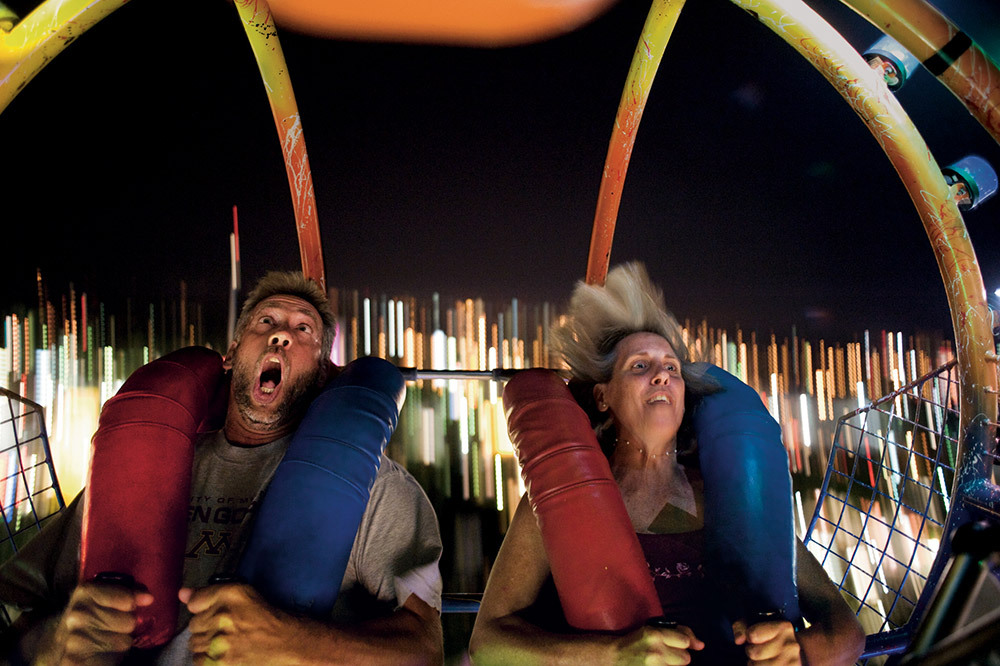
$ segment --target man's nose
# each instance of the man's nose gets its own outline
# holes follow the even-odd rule
[[[270,345],[277,346],[287,347],[291,342],[291,338],[286,331],[278,331],[271,336]]]

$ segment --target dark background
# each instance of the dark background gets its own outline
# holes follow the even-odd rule
[[[602,167],[618,102],[648,3],[627,1],[572,34],[521,47],[479,48],[333,40],[280,32],[307,138],[325,252],[328,284],[402,294],[563,301],[583,273]],[[823,77],[766,27],[724,0],[689,0],[667,49],[641,125],[623,197],[612,260],[643,259],[679,317],[708,317],[712,325],[782,330],[795,323],[804,335],[848,336],[866,327],[951,332],[945,292],[918,215],[899,179],[869,131]],[[207,326],[224,327],[232,205],[239,206],[244,284],[270,268],[297,269],[298,253],[286,176],[264,89],[235,8],[223,0],[179,0],[170,4],[133,0],[75,41],[33,80],[0,117],[0,221],[4,261],[0,308],[34,307],[36,267],[57,294],[70,281],[101,301],[173,297],[184,279],[191,299],[205,303]],[[898,95],[941,166],[974,152],[1000,167],[999,147],[943,85],[922,70]],[[1000,285],[999,197],[965,216],[989,291]],[[1000,50],[1000,9],[990,0],[941,4],[954,21],[995,56]],[[880,35],[875,28],[836,1],[810,2],[861,51]],[[7,4],[25,14],[35,2],[16,0]]]

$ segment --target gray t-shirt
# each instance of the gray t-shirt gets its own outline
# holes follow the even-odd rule
[[[331,619],[340,622],[354,622],[386,614],[401,606],[411,593],[440,611],[442,582],[438,566],[442,548],[437,518],[423,490],[403,467],[383,455],[354,543]],[[185,587],[205,586],[213,574],[233,574],[251,531],[253,508],[261,498],[290,441],[290,437],[254,447],[231,445],[220,432],[209,434],[196,446],[192,474],[191,501],[188,512],[188,536],[183,579]],[[51,520],[42,533],[0,568],[0,599],[14,611],[63,607],[77,579],[83,506],[82,493],[67,509]],[[169,643],[158,664],[189,664],[186,630]],[[189,616],[182,606],[179,626],[186,626]]]
[[[334,613],[339,620],[352,621],[369,617],[400,606],[410,594],[415,594],[429,605],[440,610],[441,580],[437,565],[442,549],[436,516],[422,488],[402,466],[383,455],[354,543]],[[284,438],[263,446],[245,447],[230,445],[220,434],[208,438],[198,447],[193,469],[188,544],[183,583],[191,588],[205,586],[212,574],[233,574],[251,531],[253,508],[261,498],[291,439]]]

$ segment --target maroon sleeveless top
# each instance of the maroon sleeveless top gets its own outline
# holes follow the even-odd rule
[[[699,608],[706,595],[706,585],[703,564],[703,530],[670,534],[637,534],[654,582],[665,616],[684,624],[684,616],[694,608]]]
[[[706,580],[703,563],[704,533],[700,530],[667,534],[637,534],[647,562],[665,617],[691,628],[697,637],[707,643],[704,650],[691,652],[692,664],[746,664],[746,658],[742,648],[732,643],[731,627],[722,614],[718,597],[720,586],[711,584]]]

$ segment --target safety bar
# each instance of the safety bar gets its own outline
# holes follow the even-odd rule
[[[400,367],[399,370],[406,381],[474,379],[502,382],[508,381],[522,369],[498,368],[491,370],[432,370],[407,367]],[[552,369],[559,374],[560,371]]]
[[[442,596],[442,613],[478,613],[480,606],[482,597],[482,593],[444,593]]]

